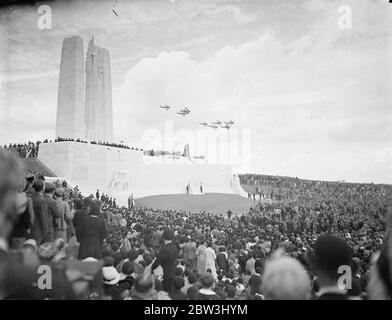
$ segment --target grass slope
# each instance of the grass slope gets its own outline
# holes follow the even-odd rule
[[[151,196],[135,199],[136,206],[138,206],[156,209],[171,210],[182,210],[196,213],[205,210],[212,213],[219,214],[225,214],[229,209],[235,214],[240,214],[247,213],[253,204],[252,200],[233,194],[207,193],[203,195],[188,195],[184,194],[158,195]]]

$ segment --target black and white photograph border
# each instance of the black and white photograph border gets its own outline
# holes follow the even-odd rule
[[[389,0],[275,0],[123,0],[17,1],[0,2],[0,300],[133,300],[139,315],[177,318],[206,315],[243,317],[267,300],[392,300],[392,71],[391,33],[392,5]]]

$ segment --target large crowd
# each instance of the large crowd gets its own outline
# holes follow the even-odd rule
[[[68,141],[82,143],[89,143],[93,144],[106,146],[118,148],[134,150],[139,151],[139,149],[135,147],[130,147],[127,145],[123,143],[118,143],[103,141],[96,141],[94,140],[88,141],[80,139],[68,138],[66,138],[59,137],[55,139],[54,142],[64,142]],[[143,151],[143,149],[140,149],[140,151]]]
[[[29,141],[30,142],[22,143],[11,143],[7,145],[1,146],[0,145],[0,149],[3,149],[9,151],[14,152],[20,156],[22,158],[36,158],[38,154],[40,141],[33,142]]]
[[[342,181],[330,181],[308,180],[291,177],[272,176],[268,175],[250,174],[244,174],[239,176],[241,184],[245,185],[250,197],[261,199],[269,199],[281,201],[292,201],[297,200],[304,204],[313,206],[313,202],[323,199],[333,198],[350,200],[359,196],[364,200],[373,200],[372,198],[386,199],[384,198],[391,195],[391,186],[386,184],[362,183],[349,183]]]
[[[23,167],[14,153],[0,150],[0,269],[0,299],[103,299],[126,300],[232,300],[323,299],[392,299],[392,239],[391,186],[386,185],[304,182],[299,179],[290,179],[284,183],[286,187],[297,191],[295,197],[274,201],[258,201],[247,213],[240,215],[229,212],[218,215],[206,212],[192,213],[184,211],[160,210],[136,207],[134,199],[130,196],[126,207],[117,205],[115,199],[97,190],[95,194],[82,195],[77,187],[69,187],[65,181],[47,182],[43,176],[24,175]]]
[[[119,143],[100,141],[96,141],[94,140],[88,141],[80,139],[67,138],[57,137],[54,141],[46,139],[41,142],[41,141],[32,142],[30,141],[23,143],[11,143],[7,145],[1,146],[0,145],[0,149],[5,149],[3,150],[11,151],[17,154],[22,158],[36,158],[38,155],[39,147],[40,143],[59,142],[65,142],[70,141],[68,142],[88,143],[97,145],[101,145],[110,147],[140,151],[145,151],[141,148],[131,147],[123,143]]]

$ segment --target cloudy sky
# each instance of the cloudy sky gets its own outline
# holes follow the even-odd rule
[[[97,44],[108,49],[111,55],[115,138],[140,147],[145,144],[144,133],[151,128],[164,131],[164,121],[172,121],[174,130],[199,128],[198,122],[203,120],[230,119],[236,121],[235,128],[250,132],[249,171],[327,180],[392,183],[392,111],[391,72],[392,54],[391,39],[392,7],[387,0],[321,1],[317,0],[275,1],[247,0],[140,0],[50,2],[53,26],[49,31],[37,28],[38,6],[0,9],[0,144],[31,139],[54,138],[61,45],[64,37],[78,34],[83,37],[85,50],[89,38],[94,34]],[[163,102],[175,107],[188,106],[193,112],[184,118],[157,108]],[[351,9],[352,27],[348,29],[338,28],[338,20],[349,11],[339,12],[340,5],[347,5]]]

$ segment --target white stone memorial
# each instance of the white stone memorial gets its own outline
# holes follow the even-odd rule
[[[85,139],[85,129],[84,112],[85,114],[84,101],[85,92],[84,89],[84,60],[83,39],[79,36],[64,38],[62,48],[60,69],[57,107],[56,130],[56,137],[66,138]]]
[[[65,179],[72,185],[77,185],[84,195],[94,193],[98,189],[117,199],[119,204],[125,204],[130,194],[139,197],[161,194],[185,194],[188,184],[191,194],[201,194],[200,184],[204,193],[223,193],[247,195],[240,185],[238,176],[232,174],[231,165],[210,164],[204,160],[192,159],[189,149],[189,144],[185,146],[184,155],[176,157],[144,155],[142,151],[81,142],[65,141],[62,142],[44,143],[40,145],[38,159],[48,167],[56,175]],[[85,64],[83,60],[83,41],[80,36],[64,38],[61,58],[56,129],[56,137],[111,142],[113,134],[112,97],[109,51],[94,44],[94,37],[89,42]],[[84,87],[84,70],[87,78]]]

